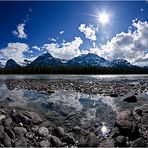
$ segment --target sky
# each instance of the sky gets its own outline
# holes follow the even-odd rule
[[[23,63],[24,59],[33,60],[38,56],[46,52],[50,52],[54,57],[68,60],[73,58],[82,54],[94,53],[108,60],[121,59],[127,60],[133,64],[140,65],[148,65],[148,0],[143,1],[70,1],[10,1],[8,2],[0,1],[0,61],[4,64],[10,57],[19,63]]]

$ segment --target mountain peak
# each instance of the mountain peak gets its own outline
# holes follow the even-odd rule
[[[5,68],[16,68],[21,66],[17,63],[15,63],[17,62],[12,59],[9,59],[6,63]]]
[[[32,62],[28,65],[30,66],[37,67],[52,66],[57,66],[62,64],[62,62],[58,59],[54,58],[49,52],[47,52],[43,54],[38,57]]]

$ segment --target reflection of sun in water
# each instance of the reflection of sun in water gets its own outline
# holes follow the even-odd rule
[[[108,130],[107,125],[106,127],[104,123],[102,123],[102,125],[101,129],[102,135],[105,135],[103,136],[107,135],[108,131],[109,133],[109,128]]]
[[[99,22],[103,25],[107,24],[109,21],[109,15],[105,12],[101,13],[99,15]]]

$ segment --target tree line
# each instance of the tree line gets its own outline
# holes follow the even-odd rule
[[[1,68],[0,70],[0,74],[148,74],[148,68],[142,68],[138,67],[130,68],[115,68],[97,67],[89,66],[75,67],[67,66],[53,67],[49,67],[45,66],[47,67],[26,67],[8,68]]]

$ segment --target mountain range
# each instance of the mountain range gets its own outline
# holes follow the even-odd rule
[[[104,57],[100,57],[97,55],[92,53],[84,54],[74,58],[67,61],[62,59],[59,59],[54,57],[48,52],[39,56],[33,61],[24,60],[24,64],[23,62],[22,67],[58,67],[62,66],[79,67],[95,67],[100,68],[98,67],[113,68],[131,68],[138,67],[131,64],[127,61],[123,59],[118,59],[111,61],[109,61],[103,58]],[[20,65],[12,59],[9,59],[6,63],[5,68],[17,68],[22,66]]]

